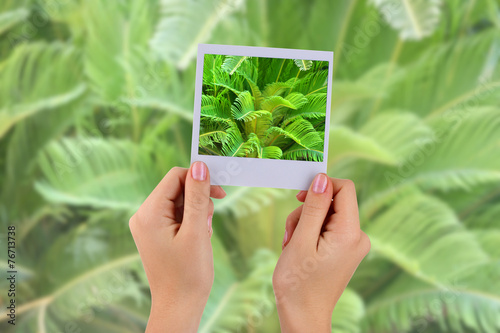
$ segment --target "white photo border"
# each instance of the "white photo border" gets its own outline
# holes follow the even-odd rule
[[[307,190],[315,175],[321,172],[326,173],[327,169],[331,101],[333,52],[292,49],[209,44],[198,44],[196,78],[191,155],[191,162],[202,161],[209,167],[211,185],[222,185],[279,188]],[[205,54],[258,57],[288,59],[300,59],[325,61],[329,63],[328,70],[327,94],[323,161],[303,161],[268,159],[204,155],[199,154],[199,141],[201,102],[204,58]]]

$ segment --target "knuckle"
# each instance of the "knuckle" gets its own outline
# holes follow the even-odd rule
[[[355,185],[353,181],[350,179],[343,179],[342,182],[343,182],[343,186],[347,188],[355,189]]]
[[[286,224],[286,228],[290,228],[293,224],[295,224],[294,216],[291,213],[286,219],[285,226]]]
[[[311,202],[306,204],[302,212],[302,216],[306,218],[316,218],[321,216],[325,214],[323,213],[324,207],[320,204],[315,202]]]
[[[209,198],[209,211],[210,215],[213,215],[214,211],[214,205],[213,201]]]
[[[169,172],[176,173],[177,173],[183,170],[184,168],[176,166],[172,168],[171,168]]]
[[[207,195],[199,191],[187,190],[185,194],[185,205],[189,207],[195,207],[195,208],[208,203],[208,199],[209,199]]]
[[[359,240],[361,252],[362,252],[363,256],[366,256],[369,252],[371,249],[371,242],[367,234],[362,231],[360,233],[360,240]]]
[[[129,220],[129,228],[132,232],[134,227],[133,225],[135,224],[135,215],[133,215]]]
[[[343,244],[350,247],[354,248],[359,244],[360,240],[360,233],[358,232],[348,232],[344,234],[343,233],[342,238]]]

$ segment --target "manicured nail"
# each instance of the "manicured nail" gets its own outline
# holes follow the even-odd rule
[[[313,182],[312,188],[313,192],[318,193],[324,193],[326,189],[328,180],[326,175],[324,174],[318,174],[315,178]]]
[[[284,240],[283,238],[282,246],[282,248],[287,241],[288,239],[288,232],[285,228]]]
[[[200,181],[204,181],[206,178],[206,173],[207,175],[206,168],[206,167],[204,163],[199,161],[194,163],[191,170],[192,170],[192,175],[193,179]]]
[[[212,219],[213,215],[210,215],[208,218],[207,224],[208,222],[208,227],[209,233],[212,232]]]

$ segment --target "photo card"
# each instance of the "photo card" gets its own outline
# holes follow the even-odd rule
[[[208,165],[212,185],[226,185],[281,188],[307,190],[315,175],[327,171],[333,52],[244,46],[199,44],[197,60],[191,162],[202,161]]]

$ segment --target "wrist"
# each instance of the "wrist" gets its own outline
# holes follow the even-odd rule
[[[277,305],[277,309],[282,333],[309,332],[315,332],[322,333],[331,332],[331,318],[332,314],[330,311],[326,311],[317,307],[308,307],[307,310],[301,307],[292,305],[282,301],[280,305]]]
[[[148,333],[165,332],[197,332],[206,303],[206,301],[196,300],[191,300],[179,298],[171,298],[158,300],[153,298],[151,306],[150,316],[148,322],[146,332]]]

